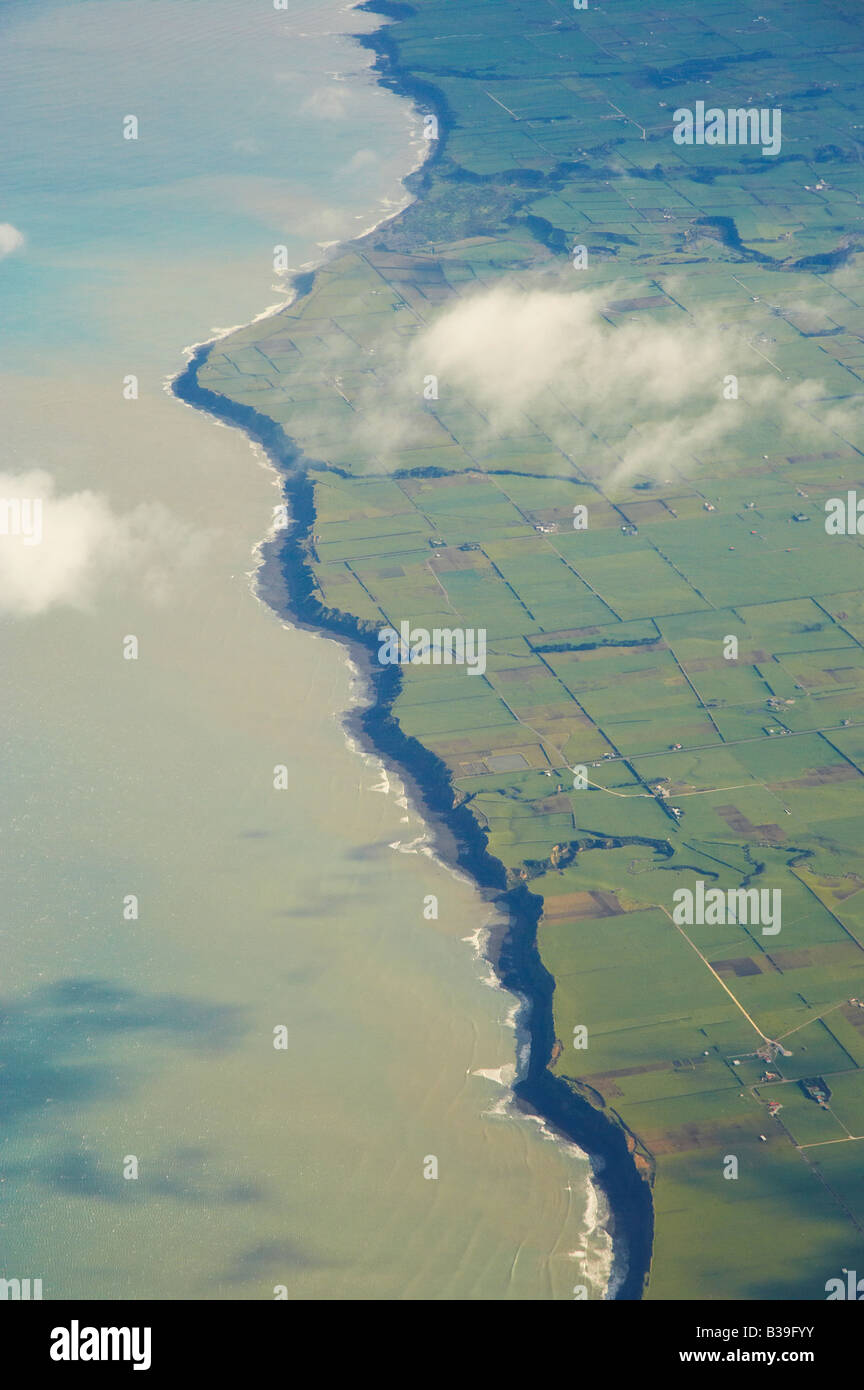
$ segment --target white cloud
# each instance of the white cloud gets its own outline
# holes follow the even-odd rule
[[[168,599],[179,570],[200,560],[209,539],[185,526],[160,503],[144,503],[125,514],[116,514],[104,495],[87,490],[61,496],[56,493],[54,477],[42,469],[20,474],[0,473],[0,612],[29,617],[58,606],[87,607],[95,598],[102,584],[134,580],[135,588],[157,603]]]
[[[344,119],[348,111],[349,100],[350,94],[347,89],[336,86],[315,89],[302,103],[301,110],[305,113],[324,119],[339,120]]]
[[[698,459],[745,447],[747,430],[765,419],[778,422],[778,436],[824,435],[826,418],[819,422],[802,410],[823,392],[819,382],[789,383],[750,344],[751,329],[736,319],[726,324],[715,310],[691,318],[672,305],[660,312],[612,313],[608,306],[635,293],[632,287],[609,285],[594,289],[528,288],[510,283],[484,289],[458,299],[400,349],[401,361],[386,350],[378,352],[378,385],[361,396],[355,442],[387,463],[392,453],[431,442],[428,419],[416,408],[424,381],[431,375],[438,379],[442,409],[475,407],[480,446],[542,430],[590,476],[622,480],[639,474],[668,479],[674,470],[692,471]],[[724,398],[724,381],[732,374],[740,379],[740,399]]]
[[[366,148],[359,150],[354,154],[349,162],[343,167],[344,171],[355,172],[365,170],[378,163],[378,154],[373,150]]]
[[[25,242],[25,236],[15,227],[9,223],[0,223],[0,257],[8,255],[21,248]]]

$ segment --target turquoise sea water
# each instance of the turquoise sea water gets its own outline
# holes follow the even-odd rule
[[[295,0],[286,12],[245,0],[3,0],[0,4],[0,249],[1,493],[17,483],[45,500],[44,545],[0,555],[2,886],[3,975],[0,1050],[0,1276],[43,1278],[44,1297],[269,1298],[280,1283],[296,1298],[569,1298],[577,1282],[601,1296],[610,1255],[583,1158],[507,1108],[515,1001],[497,990],[475,946],[490,913],[474,890],[426,854],[426,829],[394,778],[347,746],[338,715],[359,695],[341,647],[285,627],[253,595],[255,552],[280,494],[243,437],[178,404],[163,385],[183,364],[183,348],[278,303],[285,285],[273,271],[273,246],[283,243],[297,268],[399,204],[401,176],[418,158],[418,124],[408,105],[373,83],[365,53],[345,35],[376,23],[330,0]],[[24,563],[40,601],[27,605],[9,579]],[[288,791],[273,790],[275,765],[289,767]],[[423,1180],[426,1155],[439,1157],[439,1180]],[[422,916],[428,893],[439,897],[438,921]],[[122,139],[126,116],[139,118],[139,139]],[[128,375],[138,377],[138,400],[123,399]],[[128,636],[138,638],[138,660],[122,657]]]
[[[283,13],[264,3],[213,0],[7,0],[0,6],[3,217],[26,235],[26,253],[8,258],[0,284],[0,311],[4,325],[1,361],[15,369],[59,352],[81,350],[108,363],[133,348],[147,298],[156,293],[162,334],[174,331],[180,344],[209,334],[208,299],[229,323],[273,302],[272,247],[285,243],[292,265],[306,261],[320,243],[357,233],[380,197],[398,198],[415,124],[407,106],[356,77],[369,58],[337,32],[347,27],[374,29],[372,17],[351,16],[344,5],[299,0]],[[124,139],[125,117],[137,117],[138,139]]]

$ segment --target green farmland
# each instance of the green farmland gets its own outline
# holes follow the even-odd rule
[[[826,1280],[864,1262],[864,1006],[864,816],[864,547],[862,537],[825,531],[825,500],[864,488],[864,256],[861,69],[864,23],[845,5],[718,0],[657,11],[628,0],[575,12],[568,0],[415,0],[384,34],[393,69],[423,84],[442,127],[412,207],[329,260],[289,308],[219,341],[198,374],[202,387],[277,420],[303,454],[317,513],[306,555],[323,609],[355,616],[371,633],[390,626],[484,629],[489,653],[482,676],[458,666],[405,665],[394,717],[448,767],[455,799],[469,807],[511,883],[543,896],[539,954],[554,979],[555,1071],[628,1130],[635,1163],[653,1185],[655,1240],[649,1299],[823,1299]],[[509,401],[464,357],[452,366],[435,325],[502,289],[514,298],[550,295],[563,323],[582,322],[591,353],[550,363]],[[698,101],[783,108],[783,151],[673,144],[670,113]],[[783,929],[674,922],[673,893],[700,880],[711,887],[780,890]],[[817,1076],[830,1092],[822,1105],[800,1083]],[[588,249],[585,269],[570,264],[574,242]],[[511,354],[520,381],[536,364]],[[656,362],[669,353],[669,392]]]

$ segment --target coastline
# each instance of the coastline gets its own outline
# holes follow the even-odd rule
[[[341,715],[346,733],[398,775],[429,829],[432,849],[449,867],[467,874],[499,915],[485,942],[485,954],[502,988],[527,1003],[519,1018],[530,1044],[528,1063],[511,1088],[516,1106],[583,1150],[592,1165],[591,1183],[605,1198],[609,1216],[605,1223],[614,1245],[608,1297],[616,1301],[641,1299],[647,1279],[653,1242],[653,1208],[650,1185],[634,1162],[635,1141],[628,1130],[547,1068],[555,1043],[552,1008],[555,981],[542,964],[537,947],[537,927],[544,901],[524,885],[508,888],[503,864],[488,853],[485,835],[465,805],[454,806],[449,770],[415,738],[404,735],[391,710],[402,680],[398,667],[381,667],[376,660],[377,642],[374,634],[344,612],[325,608],[313,596],[314,581],[305,556],[316,521],[309,467],[336,473],[325,461],[304,458],[280,425],[269,417],[200,386],[197,375],[215,345],[231,328],[187,350],[187,365],[169,382],[172,395],[222,424],[242,430],[273,467],[291,518],[287,526],[271,532],[256,547],[256,594],[282,618],[303,629],[342,642],[358,671],[365,699]],[[317,268],[401,216],[422,195],[430,165],[442,156],[446,144],[447,114],[440,92],[401,68],[387,25],[373,33],[354,35],[354,41],[375,52],[374,79],[395,93],[436,112],[440,138],[403,181],[409,200],[362,234],[326,249]],[[255,321],[276,314],[310,289],[317,271],[302,269],[286,287],[286,299],[255,316]],[[395,20],[412,12],[410,6],[383,0],[367,0],[352,7]]]

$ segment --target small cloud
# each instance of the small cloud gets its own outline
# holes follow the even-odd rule
[[[324,119],[339,120],[344,119],[347,113],[349,96],[347,90],[334,87],[319,88],[312,92],[302,104],[301,110],[305,113]]]
[[[60,605],[84,608],[94,599],[100,585],[127,577],[154,602],[164,602],[171,596],[172,578],[180,569],[199,562],[210,538],[182,523],[160,503],[145,503],[124,514],[117,514],[103,495],[89,490],[58,496],[53,476],[42,469],[20,474],[0,473],[0,612],[20,616],[33,616]]]
[[[0,223],[0,258],[8,255],[21,248],[25,242],[25,236],[15,227],[9,223]]]
[[[344,170],[354,172],[366,169],[378,163],[378,156],[376,152],[367,148],[357,151],[350,161],[344,166]]]

